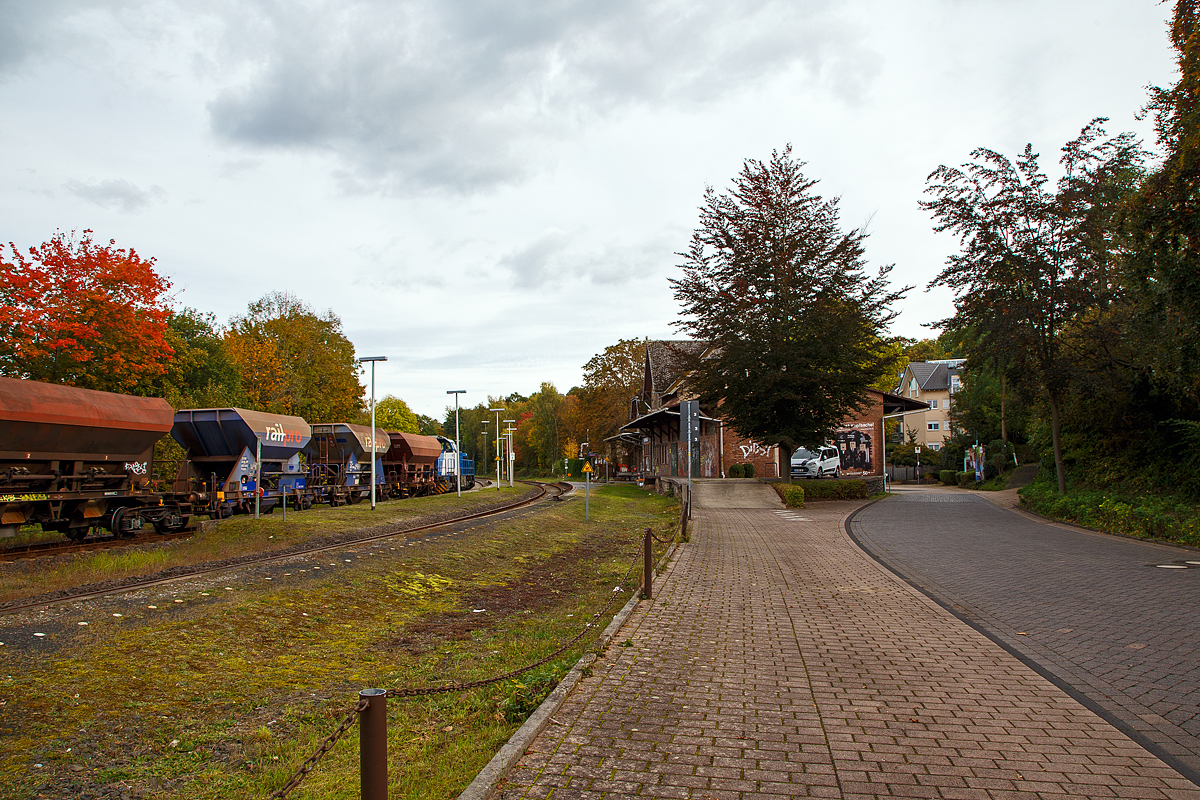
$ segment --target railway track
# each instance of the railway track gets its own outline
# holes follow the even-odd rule
[[[285,551],[238,559],[235,563],[221,563],[214,565],[197,565],[195,569],[161,578],[134,579],[116,586],[107,585],[101,588],[56,593],[53,597],[24,602],[16,601],[0,606],[0,616],[71,602],[169,584],[174,582],[300,557],[336,550],[368,542],[397,537],[414,538],[433,530],[467,521],[498,515],[534,504],[548,497],[556,498],[568,493],[572,487],[565,483],[548,484],[531,481],[518,481],[541,489],[537,495],[487,510],[459,516],[415,527],[372,533],[331,544],[289,549]],[[113,546],[130,546],[131,540],[123,539]]]

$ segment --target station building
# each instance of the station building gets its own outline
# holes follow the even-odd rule
[[[686,341],[651,341],[647,343],[642,390],[631,406],[631,420],[622,427],[621,439],[640,445],[640,472],[644,479],[687,477],[688,473],[686,447],[680,436],[680,403],[691,398],[686,387],[687,370],[684,359],[704,354],[710,349],[706,342]],[[883,475],[883,416],[926,408],[924,403],[869,388],[862,408],[845,419],[830,443],[839,449],[842,476],[867,477]],[[753,464],[756,477],[770,478],[783,476],[789,467],[776,446],[742,437],[725,425],[718,410],[701,406],[700,445],[693,454],[692,475],[696,478],[724,478],[733,464]]]

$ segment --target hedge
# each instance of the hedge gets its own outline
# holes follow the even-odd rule
[[[958,480],[957,477],[957,472],[954,470],[941,470],[939,473],[939,479],[943,484],[951,486],[957,485]]]
[[[745,477],[745,467],[741,464],[734,464],[730,466],[728,473],[729,478],[736,478],[740,479]]]
[[[800,508],[804,507],[805,491],[802,486],[791,484],[776,483],[772,485],[787,507]]]
[[[805,500],[837,500],[864,499],[868,497],[868,489],[866,481],[858,479],[834,480],[805,480],[803,488]]]

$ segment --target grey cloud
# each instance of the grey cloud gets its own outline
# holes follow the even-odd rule
[[[671,249],[662,241],[652,239],[639,245],[608,245],[598,250],[587,244],[576,244],[581,238],[556,229],[549,229],[527,244],[501,257],[498,261],[500,267],[512,273],[517,287],[528,288],[551,286],[569,281],[588,280],[597,285],[618,286],[637,280],[650,271],[657,261],[669,256]]]
[[[228,140],[254,147],[302,148],[335,153],[342,159],[346,186],[363,190],[429,188],[467,192],[521,179],[545,167],[545,142],[585,129],[588,124],[631,108],[703,105],[752,81],[801,64],[814,75],[857,37],[837,20],[832,0],[721,2],[717,0],[506,2],[407,0],[403,2],[324,0],[302,5],[269,3],[229,6],[225,58],[243,65],[240,82],[221,91],[208,105],[213,132]],[[853,72],[856,64],[840,61],[838,70]],[[857,89],[871,75],[848,81]]]
[[[140,5],[140,0],[0,0],[0,78],[20,69],[26,62],[39,56],[58,56],[77,47],[84,42],[98,43],[101,39],[87,22],[82,21],[85,13],[99,9],[105,13],[120,14],[126,7]]]
[[[129,181],[121,179],[112,179],[93,183],[86,183],[75,180],[68,181],[63,188],[82,199],[102,207],[111,208],[128,213],[138,212],[147,209],[153,202],[165,200],[166,193],[161,187],[153,186],[145,191]]]

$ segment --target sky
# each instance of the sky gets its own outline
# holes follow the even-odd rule
[[[62,231],[92,229],[96,240],[134,248],[172,282],[173,301],[228,320],[269,291],[288,291],[318,311],[338,314],[359,355],[378,357],[375,394],[401,396],[418,412],[441,417],[453,388],[466,406],[553,382],[563,392],[580,383],[586,361],[621,338],[681,338],[669,278],[677,276],[707,185],[723,191],[748,159],[765,159],[789,143],[824,197],[839,197],[843,227],[866,229],[870,269],[893,263],[892,282],[914,287],[900,304],[891,332],[916,339],[937,334],[926,325],[953,314],[953,296],[943,288],[926,289],[958,244],[919,208],[928,175],[940,164],[962,164],[978,146],[1014,155],[1031,142],[1052,177],[1061,146],[1094,117],[1109,117],[1108,132],[1134,131],[1153,145],[1151,121],[1137,119],[1150,85],[1169,86],[1177,75],[1166,29],[1172,6],[1151,0],[662,0],[470,0],[106,0],[0,0],[0,240],[27,249]]]

